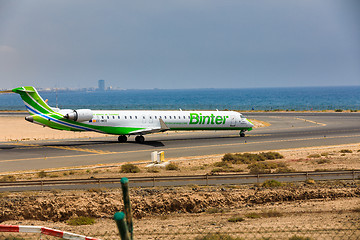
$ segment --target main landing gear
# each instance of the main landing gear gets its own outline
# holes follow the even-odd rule
[[[121,142],[126,142],[127,141],[127,137],[124,135],[122,135],[118,137],[118,141]]]
[[[245,137],[245,132],[244,131],[240,131],[240,137]]]
[[[142,143],[141,144],[145,142],[145,138],[141,135],[135,137],[135,141],[138,143]],[[127,137],[124,135],[122,135],[118,137],[118,141],[122,143],[127,142]]]
[[[145,142],[145,138],[141,135],[135,137],[135,141],[138,143],[142,143],[141,144]]]

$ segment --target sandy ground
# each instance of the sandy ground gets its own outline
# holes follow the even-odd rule
[[[236,188],[232,186],[208,187],[192,187],[144,189],[132,189],[130,193],[135,216],[134,223],[135,239],[194,239],[195,237],[218,232],[247,239],[262,239],[266,237],[273,239],[288,239],[294,235],[316,239],[358,239],[360,235],[360,195],[359,182],[336,183],[325,186],[309,186],[299,185],[277,189],[258,189],[251,186]],[[44,226],[103,239],[117,239],[117,229],[112,217],[114,212],[122,208],[120,189],[101,193],[91,192],[71,192],[29,193],[21,194],[9,193],[0,199],[2,210],[0,218],[12,211],[7,217],[15,220],[5,220],[0,224],[27,225]],[[97,222],[93,225],[83,226],[68,226],[66,219],[78,215],[94,216]],[[0,233],[0,239],[10,236],[21,236],[27,239],[38,239],[39,235],[19,235]],[[232,217],[242,217],[242,222],[228,222]],[[140,212],[148,214],[139,217]],[[42,218],[51,218],[49,220],[38,220]]]
[[[99,133],[93,132],[78,132],[62,131],[45,127],[25,121],[24,117],[14,116],[0,116],[0,141],[19,141],[34,140],[55,139],[78,138],[91,138],[98,137],[111,136]],[[256,127],[268,126],[270,124],[260,121],[252,120]]]
[[[106,136],[100,133],[90,132],[76,132],[62,131],[53,129],[28,122],[22,117],[15,116],[13,117],[4,116],[0,116],[0,141],[22,141],[29,140],[52,139],[79,138],[101,137]]]

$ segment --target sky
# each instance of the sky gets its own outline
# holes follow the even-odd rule
[[[299,87],[304,86],[360,86],[360,1],[356,0],[221,0],[153,0],[133,1],[111,0],[102,1],[88,0],[31,0],[0,0],[0,89],[8,89],[28,85],[44,88],[51,87],[66,87],[73,88],[96,87],[99,79],[104,79],[107,86],[129,89],[226,88]]]

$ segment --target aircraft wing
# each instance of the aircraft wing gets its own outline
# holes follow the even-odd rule
[[[148,128],[131,132],[128,134],[133,135],[142,135],[154,133],[160,132],[164,132],[170,129],[165,123],[162,119],[159,119],[159,126],[157,127],[152,128]]]

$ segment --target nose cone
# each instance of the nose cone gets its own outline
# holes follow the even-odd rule
[[[250,121],[247,119],[248,126],[251,128],[254,127],[254,124]]]
[[[25,119],[26,120],[30,122],[33,122],[33,116],[26,116]]]

